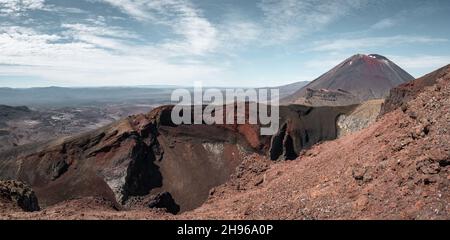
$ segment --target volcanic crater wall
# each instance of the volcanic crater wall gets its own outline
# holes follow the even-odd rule
[[[268,154],[272,160],[293,160],[298,157],[302,150],[309,148],[315,144],[323,141],[337,139],[337,131],[336,120],[340,115],[349,113],[357,107],[357,105],[334,107],[311,107],[299,105],[290,105],[288,106],[280,106],[280,127],[278,133],[271,138],[270,147],[268,151]]]
[[[146,115],[133,116],[100,129],[77,136],[38,144],[28,145],[0,153],[0,179],[15,179],[31,184],[43,207],[55,204],[62,201],[90,196],[102,197],[114,202],[120,207],[136,197],[152,195],[167,192],[171,194],[182,211],[189,210],[201,205],[208,195],[211,188],[225,182],[240,162],[246,152],[252,149],[242,135],[220,126],[195,125],[174,126],[170,120],[171,107],[161,107]]]
[[[322,141],[336,139],[336,120],[339,115],[350,112],[356,106],[338,107],[307,107],[298,105],[280,106],[280,130],[275,136],[259,136],[260,126],[247,124],[215,125],[185,125],[175,126],[170,119],[172,107],[166,106],[158,108],[147,114],[136,115],[90,132],[68,138],[59,139],[43,143],[22,146],[0,153],[0,180],[20,180],[32,186],[42,207],[73,199],[93,196],[103,198],[114,202],[118,208],[133,207],[136,202],[150,206],[160,206],[156,199],[162,199],[172,205],[173,212],[190,210],[200,206],[208,197],[212,188],[226,182],[245,156],[252,153],[268,154],[272,160],[295,159],[302,150]]]

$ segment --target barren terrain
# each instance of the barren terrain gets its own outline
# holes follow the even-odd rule
[[[168,120],[165,107],[145,115],[139,115],[90,133],[37,148],[29,148],[18,153],[3,153],[2,168],[3,178],[10,176],[33,183],[37,196],[42,196],[42,211],[26,212],[11,208],[2,208],[1,218],[10,219],[358,219],[450,219],[450,68],[439,69],[433,84],[425,86],[398,107],[382,115],[370,127],[349,133],[336,140],[323,138],[305,148],[299,149],[298,156],[294,161],[274,161],[271,155],[277,136],[273,137],[269,147],[258,148],[266,151],[256,151],[251,141],[253,128],[174,126]],[[293,141],[285,136],[303,131],[288,117],[284,135],[282,127],[278,136],[283,136],[281,148],[284,156],[291,156]],[[177,175],[183,177],[163,182],[159,191],[143,194],[154,182],[146,182],[156,175],[145,175],[145,170],[158,169],[164,178]],[[343,113],[357,120],[366,113],[379,109],[380,103],[350,107]],[[206,202],[198,201],[193,205],[188,201],[193,197],[183,199],[185,189],[203,192],[208,189]],[[174,207],[173,202],[180,203],[183,211],[176,215],[163,211]],[[145,149],[151,149],[153,166],[145,165]],[[227,168],[228,174],[220,176],[210,170],[223,164],[232,164],[216,169],[220,172]],[[223,179],[215,184],[205,185],[200,184],[216,177]],[[72,188],[64,188],[67,192],[61,195],[58,187],[67,186],[70,181]],[[294,111],[311,113],[311,109],[300,107]],[[200,158],[208,160],[199,165],[191,161]],[[50,204],[48,195],[60,200]],[[55,161],[62,154],[65,164]],[[39,166],[40,171],[27,171],[35,166]],[[20,157],[22,164],[17,165],[16,156]],[[331,113],[324,109],[315,114]],[[306,135],[294,134],[300,139]],[[213,164],[211,168],[203,168],[208,164]],[[4,204],[12,204],[7,198]],[[123,168],[128,174],[121,175]],[[182,170],[182,175],[173,173]],[[87,183],[95,188],[83,186]],[[64,199],[70,193],[73,197]],[[188,184],[180,188],[178,184]]]

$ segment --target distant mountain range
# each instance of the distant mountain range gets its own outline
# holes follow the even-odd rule
[[[281,103],[286,104],[297,104],[317,106],[326,105],[350,105],[372,99],[379,99],[385,97],[393,87],[410,81],[415,78],[385,57],[375,54],[366,55],[358,54],[347,59],[323,75],[311,82],[303,81],[285,85],[279,86]],[[103,87],[75,88],[55,87],[33,88],[0,88],[0,104],[18,106],[44,107],[48,106],[55,107],[90,105],[118,104],[122,103],[131,104],[148,104],[157,105],[170,104],[170,97],[173,89],[178,88],[191,88],[193,87],[166,85],[127,87]]]
[[[131,104],[143,104],[162,105],[171,103],[170,99],[172,91],[177,88],[184,88],[192,90],[192,87],[167,85],[167,86],[158,85],[150,86],[124,87],[52,87],[28,88],[0,88],[0,104],[6,105],[17,106],[44,107],[74,107],[82,105],[96,105],[100,106],[106,104],[118,104],[122,103]],[[280,98],[286,97],[305,86],[309,82],[297,82],[290,84],[277,87],[280,91]],[[210,87],[204,87],[205,90]],[[217,88],[221,90],[226,88]]]
[[[108,103],[147,104],[165,104],[169,103],[172,90],[177,87],[160,87],[104,87],[80,88],[51,87],[39,88],[0,88],[0,104],[18,106],[24,105],[34,107],[60,107],[86,105],[103,105]]]
[[[279,87],[279,92],[280,98],[284,98],[289,96],[293,94],[297,91],[301,89],[305,86],[311,82],[308,81],[299,81],[301,82],[297,82],[281,86],[277,87],[278,89]]]

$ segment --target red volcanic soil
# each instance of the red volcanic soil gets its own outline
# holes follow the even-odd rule
[[[0,152],[0,179],[15,179],[30,184],[38,197],[40,204],[47,212],[57,206],[66,206],[68,210],[83,203],[82,199],[89,198],[102,199],[113,204],[115,209],[122,210],[146,209],[150,206],[163,207],[174,213],[188,211],[198,207],[208,198],[211,189],[226,182],[247,155],[256,153],[268,155],[272,160],[295,159],[301,151],[321,141],[335,139],[337,131],[335,121],[339,115],[351,112],[356,106],[315,108],[300,106],[284,106],[280,108],[280,131],[273,137],[259,135],[260,126],[256,124],[200,125],[186,125],[174,126],[170,120],[171,106],[159,107],[148,114],[132,116],[105,127],[81,135],[51,141],[47,143],[22,146],[12,150]]]
[[[48,218],[78,219],[82,218],[95,219],[268,219],[450,219],[450,74],[446,74],[436,81],[435,85],[426,87],[413,99],[406,103],[407,110],[397,109],[386,114],[370,127],[337,140],[322,143],[302,152],[296,161],[273,162],[257,153],[244,158],[226,183],[211,190],[208,200],[199,208],[176,215],[169,215],[153,210],[118,211],[104,206],[98,210],[89,208],[91,202],[84,205],[82,201],[65,202],[42,211],[33,213],[12,212],[6,218]]]
[[[110,191],[117,197],[117,189],[126,189],[122,196],[129,197],[124,205],[117,204],[116,199],[86,195],[61,201],[38,212],[28,213],[15,211],[0,214],[1,218],[86,219],[450,219],[450,67],[442,71],[446,74],[435,74],[438,78],[433,85],[425,87],[412,98],[404,102],[403,107],[395,109],[380,117],[377,122],[368,128],[333,141],[323,142],[301,150],[295,161],[271,161],[269,157],[250,151],[238,157],[233,152],[235,141],[244,141],[233,133],[224,134],[225,129],[210,129],[187,126],[172,128],[166,121],[165,112],[157,111],[141,117],[133,117],[124,127],[128,132],[130,126],[137,133],[131,138],[111,138],[122,140],[121,144],[114,145],[107,151],[93,151],[112,144],[104,140],[95,143],[93,132],[87,145],[81,140],[87,138],[75,138],[71,140],[79,146],[90,146],[88,153],[107,154],[100,158],[78,158],[79,168],[90,161],[104,163],[99,165],[89,163],[89,167],[98,167],[109,172],[109,177],[115,176],[113,170],[121,169],[116,164],[117,150],[128,156],[141,148],[130,148],[126,142],[134,146],[141,144],[156,144],[148,127],[158,125],[159,133],[158,142],[164,151],[162,162],[158,162],[161,155],[160,149],[151,147],[155,158],[153,162],[166,180],[157,192],[168,192],[186,209],[177,215],[173,215],[137,204],[129,209],[126,203],[137,201],[141,184],[146,183],[133,164],[142,164],[140,158],[118,158],[128,164],[128,179],[120,185],[108,184]],[[277,152],[286,156],[297,145],[288,136],[300,133],[307,128],[311,132],[315,132],[314,124],[322,125],[319,120],[314,123],[307,118],[324,119],[330,116],[330,108],[292,107],[284,116],[286,124],[274,138],[283,138]],[[188,192],[181,192],[185,188],[202,196],[196,209],[189,201]],[[206,185],[211,181],[221,177],[218,172],[223,171],[222,166],[231,174],[221,183]],[[69,170],[58,177],[59,170],[51,176],[57,176],[55,182],[68,176],[74,165],[70,165]],[[19,167],[23,176],[32,177],[31,172],[22,172],[27,166],[24,160]],[[2,161],[0,167],[8,170],[9,161]],[[48,166],[41,162],[37,169],[46,170]],[[295,123],[293,115],[302,117]],[[302,143],[302,137],[297,137],[297,143]],[[331,115],[338,114],[346,109],[341,109]],[[18,170],[13,167],[9,175]],[[202,195],[206,189],[210,189],[206,195]],[[227,161],[235,167],[226,166]],[[312,127],[296,128],[304,125]],[[160,116],[156,119],[152,114]]]
[[[414,79],[413,77],[394,63],[385,57],[374,54],[368,55],[358,54],[347,59],[326,73],[310,83],[292,95],[282,100],[282,102],[287,104],[291,103],[303,103],[305,98],[311,98],[311,95],[321,95],[317,97],[323,97],[324,92],[315,94],[318,91],[328,90],[329,94],[322,99],[331,103],[322,103],[319,98],[318,105],[348,105],[348,103],[356,103],[372,99],[377,99],[386,97],[390,89],[396,86]],[[312,106],[318,100],[312,99]],[[331,102],[328,98],[333,98]]]
[[[367,129],[336,140],[320,144],[307,151],[295,161],[273,164],[269,167],[261,167],[262,161],[259,156],[255,156],[244,169],[225,185],[215,189],[214,194],[201,208],[181,215],[182,218],[233,219],[450,219],[450,75],[446,74],[436,81],[436,85],[426,88],[414,99],[407,103],[407,111],[395,110],[379,119],[376,123]]]
[[[98,219],[107,220],[119,219],[126,220],[173,219],[173,215],[167,213],[161,209],[154,209],[144,208],[124,211],[116,208],[113,202],[111,202],[102,198],[87,197],[83,198],[65,201],[57,204],[38,212],[30,212],[16,211],[9,209],[9,211],[3,212],[0,213],[0,219],[27,219],[50,220],[94,220]]]
[[[392,111],[400,107],[405,104],[409,101],[417,96],[425,87],[430,86],[435,84],[438,80],[443,78],[449,74],[450,64],[444,67],[415,80],[407,83],[402,84],[399,86],[391,89],[390,94],[383,105],[382,109],[381,114],[384,114]]]

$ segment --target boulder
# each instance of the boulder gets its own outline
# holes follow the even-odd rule
[[[0,181],[0,198],[4,201],[11,201],[18,206],[23,210],[29,212],[35,211],[39,211],[40,209],[37,198],[33,190],[27,185],[23,183],[18,181],[9,180],[7,181]]]

